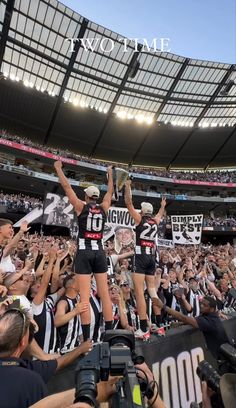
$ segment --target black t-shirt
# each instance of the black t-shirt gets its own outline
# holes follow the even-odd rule
[[[54,360],[43,361],[37,360],[32,361],[28,360],[24,360],[24,363],[26,368],[35,372],[38,373],[45,383],[47,383],[52,377],[55,374],[57,366],[57,361],[56,359]]]
[[[1,408],[27,408],[43,398],[47,395],[47,390],[45,384],[43,380],[38,373],[31,370],[27,368],[27,366],[23,360],[15,358],[10,358],[6,359],[0,359],[0,404]],[[11,363],[8,365],[4,365],[4,363]]]
[[[222,323],[217,313],[213,312],[205,315],[201,315],[195,318],[198,324],[199,329],[203,332],[208,350],[210,351],[215,358],[219,357],[220,346],[225,343],[229,343],[229,340]]]

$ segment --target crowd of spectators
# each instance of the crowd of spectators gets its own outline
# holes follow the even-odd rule
[[[224,227],[230,227],[228,228],[236,227],[236,216],[230,215],[229,216],[225,215],[217,216],[217,215],[213,217],[209,216],[204,216],[204,220],[203,225],[206,226],[211,226],[215,227],[219,226]]]
[[[146,167],[134,166],[128,170],[134,173],[138,173],[150,175],[159,177],[163,177],[180,180],[184,180],[201,181],[208,182],[229,183],[236,182],[236,171],[228,171],[210,170],[205,172],[197,171],[178,171],[172,170],[168,171],[164,169],[150,168]],[[101,166],[107,166],[107,162],[106,162],[74,153],[66,149],[61,149],[57,147],[46,146],[39,143],[33,141],[25,137],[10,134],[5,130],[2,129],[0,132],[0,137],[9,140],[14,141],[21,144],[39,149],[54,154],[59,155],[62,157],[74,159],[80,161],[89,163]],[[124,168],[128,167],[123,164],[120,165]],[[114,165],[119,165],[118,163],[114,163]]]
[[[9,304],[15,308],[17,304],[25,315],[31,328],[31,343],[29,349],[31,355],[47,363],[47,373],[41,368],[39,372],[44,381],[48,381],[57,369],[63,368],[82,353],[91,350],[91,341],[83,342],[80,318],[80,313],[88,306],[91,311],[91,326],[90,337],[95,342],[99,341],[104,330],[104,325],[100,302],[96,289],[95,281],[93,281],[89,305],[81,304],[79,291],[73,272],[73,259],[76,252],[76,241],[69,237],[47,236],[40,234],[30,234],[27,223],[23,222],[18,233],[13,237],[11,224],[6,228],[0,227],[1,248],[0,267],[0,293],[5,299],[0,305],[0,313],[10,318],[6,310]],[[227,314],[236,309],[236,248],[229,244],[214,246],[209,244],[196,246],[179,246],[169,249],[160,247],[157,252],[156,289],[159,298],[163,303],[186,316],[198,317],[200,313],[200,302],[206,294],[214,298],[221,316],[227,319]],[[104,246],[109,267],[108,276],[109,291],[113,309],[113,329],[121,328],[134,332],[138,329],[140,324],[137,311],[132,279],[133,247],[129,240],[117,249],[115,242],[111,236]],[[149,329],[153,336],[165,335],[170,326],[173,331],[178,324],[174,317],[162,310],[159,315],[153,314],[154,306],[148,294],[145,291]],[[45,395],[42,390],[33,398],[40,399]],[[3,340],[0,335],[0,351]],[[5,322],[5,330],[9,329]],[[3,346],[8,350],[9,346]]]
[[[42,200],[39,198],[34,197],[22,194],[21,193],[17,194],[7,194],[2,191],[0,193],[0,204],[7,207],[7,211],[10,212],[23,213],[27,213],[31,211],[38,206],[43,204]]]

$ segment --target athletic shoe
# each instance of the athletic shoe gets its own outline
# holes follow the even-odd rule
[[[160,336],[165,336],[165,329],[162,325],[162,327],[158,327],[156,324],[152,324],[151,327],[151,332],[159,335]]]
[[[153,333],[158,333],[159,327],[155,324],[151,324],[151,329],[149,330]]]
[[[149,330],[145,332],[144,332],[140,329],[138,329],[138,330],[134,332],[135,338],[140,339],[144,341],[145,341],[149,340],[150,336],[150,334]]]

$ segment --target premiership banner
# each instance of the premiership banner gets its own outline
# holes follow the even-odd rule
[[[175,216],[171,216],[172,231],[173,241],[174,244],[191,245],[195,245],[200,244],[202,232],[203,214],[198,215],[187,215]]]
[[[73,222],[74,218],[74,210],[72,205],[70,204],[67,196],[62,196],[57,194],[47,193],[45,197],[44,203],[43,214],[43,224],[48,225],[52,225],[70,228]]]

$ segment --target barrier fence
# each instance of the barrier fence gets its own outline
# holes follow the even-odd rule
[[[196,369],[200,361],[205,359],[215,367],[217,363],[206,348],[203,334],[199,330],[191,328],[190,326],[181,326],[168,331],[165,337],[159,337],[152,334],[150,342],[136,342],[136,352],[143,355],[148,365],[152,367],[155,378],[159,386],[160,394],[168,408],[189,408],[192,401],[201,402],[201,386],[200,381],[196,373]],[[75,380],[74,371],[76,364],[73,364],[55,375],[48,384],[49,394],[73,388],[75,384]],[[236,339],[236,317],[231,317],[230,319],[222,322],[230,339]]]

